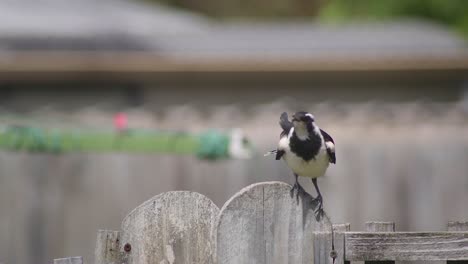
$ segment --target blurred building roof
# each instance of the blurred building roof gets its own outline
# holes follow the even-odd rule
[[[191,13],[172,9],[168,7],[127,0],[0,0],[0,72],[51,72],[58,71],[133,72],[196,71],[294,71],[436,69],[468,69],[468,46],[464,39],[444,27],[423,21],[403,21],[374,24],[322,25],[308,21],[256,23],[219,23]]]
[[[218,25],[210,30],[190,35],[178,35],[155,40],[166,53],[182,56],[228,58],[237,58],[241,57],[250,58],[271,58],[292,57],[301,58],[308,57],[313,58],[330,57],[363,56],[384,57],[397,55],[414,56],[422,55],[435,56],[453,56],[468,51],[467,43],[461,38],[441,26],[419,21],[401,21],[392,23],[370,24],[352,24],[341,26],[336,26],[305,22],[265,23],[242,23]]]
[[[178,11],[162,6],[143,3],[134,1],[106,0],[0,0],[0,49],[7,50],[53,50],[57,49],[72,50],[144,50],[152,45],[148,43],[147,37],[192,33],[201,30],[205,21],[202,17],[186,12]]]

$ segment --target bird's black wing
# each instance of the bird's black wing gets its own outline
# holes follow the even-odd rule
[[[333,139],[328,133],[321,129],[320,130],[322,135],[324,139],[326,146],[327,153],[329,157],[330,162],[336,164],[336,163],[335,144]]]
[[[291,123],[288,119],[288,116],[286,112],[283,112],[280,117],[280,119],[279,123],[281,127],[283,130],[281,133],[280,137],[282,137],[286,135],[288,135],[290,130],[293,126],[292,121]]]
[[[277,150],[273,150],[268,152],[263,156],[268,156],[272,154],[276,154],[275,155],[276,160],[278,160],[282,158],[282,157],[285,153],[285,151],[283,150],[275,149]]]
[[[277,160],[280,160],[285,153],[285,151],[283,150],[278,150],[276,151],[276,155],[275,159]]]

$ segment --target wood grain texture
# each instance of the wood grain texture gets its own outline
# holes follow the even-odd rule
[[[345,252],[347,260],[355,261],[362,260],[385,260],[408,261],[422,260],[426,261],[435,260],[461,260],[468,259],[468,232],[383,232],[377,233],[355,232],[349,232],[345,234],[345,243],[346,247]]]
[[[65,258],[55,259],[53,263],[56,264],[83,264],[83,258],[80,256],[76,257],[69,257]]]
[[[450,221],[448,224],[448,231],[468,231],[468,221]]]
[[[120,263],[120,231],[104,230],[99,230],[97,234],[95,253],[95,264],[115,264]]]
[[[189,264],[204,264],[212,262],[213,246],[211,242],[211,231],[219,212],[218,207],[208,198],[198,193],[187,191],[176,191],[161,194],[150,199],[135,209],[124,218],[122,225],[122,235],[120,252],[124,252],[123,259],[129,264]]]
[[[365,227],[367,232],[394,232],[395,230],[395,223],[393,222],[382,222],[374,221],[370,221],[365,223]]]
[[[333,259],[330,257],[330,253],[332,249],[332,239],[331,232],[329,231],[324,230],[324,231],[315,232],[313,238],[314,258],[314,262],[312,263],[329,264],[333,263]]]
[[[336,241],[332,242],[332,238],[331,225],[325,217],[324,221],[319,222],[316,226],[314,234],[314,263],[327,264],[333,264],[333,259],[331,256],[332,248],[332,243],[335,243],[335,250],[337,254],[337,258],[335,259],[335,263],[343,263],[344,259],[344,232],[350,226],[344,225],[334,225],[334,230],[333,234]]]
[[[395,230],[395,223],[393,222],[387,222],[371,221],[365,223],[365,228],[367,232],[394,232]],[[368,264],[394,264],[395,262],[396,261],[385,260],[382,260],[378,261],[366,261],[363,263]]]
[[[335,264],[349,264],[349,261],[345,261],[345,239],[344,232],[349,232],[350,230],[350,226],[349,222],[344,224],[334,224],[333,226],[334,230],[334,234],[335,242],[334,240],[335,248],[335,249],[337,253],[337,257],[335,261]]]
[[[457,221],[450,221],[448,224],[448,231],[468,231],[468,221],[463,222]],[[468,264],[468,258],[464,260],[451,260],[447,261],[447,264]]]
[[[251,185],[243,189],[224,204],[217,225],[216,239],[217,243],[217,253],[216,258],[218,264],[251,264],[314,263],[313,242],[313,233],[315,225],[315,220],[309,197],[301,196],[297,202],[295,195],[291,197],[291,186],[281,182],[264,182]]]

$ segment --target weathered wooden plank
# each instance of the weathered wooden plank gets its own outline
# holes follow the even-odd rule
[[[468,232],[383,232],[377,233],[355,232],[347,232],[345,235],[345,252],[347,260],[355,261],[360,260],[386,260],[407,261],[422,260],[426,261],[435,260],[463,260],[468,258]]]
[[[218,264],[269,264],[292,263],[314,263],[313,244],[313,233],[315,225],[315,220],[311,205],[310,196],[300,196],[299,200],[291,196],[291,186],[281,182],[265,182],[251,185],[243,189],[224,204],[217,225],[216,237],[217,245],[217,253],[216,258]]]
[[[120,231],[103,230],[99,230],[97,234],[95,253],[95,264],[115,264],[120,263]]]
[[[370,221],[372,222],[367,222],[365,223],[365,227],[367,232],[394,232],[395,230],[395,223],[393,222],[386,222]],[[381,259],[380,261],[366,261],[363,263],[368,264],[392,264],[396,263],[393,261]]]
[[[452,222],[452,221],[448,223],[448,231],[468,231],[468,221],[466,222],[462,222],[456,221]],[[468,258],[464,260],[451,260],[447,261],[447,264],[468,264]]]
[[[121,258],[129,264],[176,264],[200,264],[211,263],[213,251],[213,243],[211,243],[211,231],[219,212],[218,207],[208,198],[198,193],[186,191],[176,191],[161,194],[152,198],[135,209],[125,217],[122,224],[121,247],[120,251],[125,253]]]
[[[350,225],[351,224],[348,223],[344,224],[335,224],[333,225],[334,231],[334,236],[335,240],[334,242],[335,246],[335,250],[337,253],[337,257],[335,261],[336,264],[350,264],[350,262],[349,261],[345,261],[345,239],[344,232],[349,232],[350,230]]]
[[[395,223],[393,222],[382,222],[374,221],[370,221],[365,223],[365,227],[367,232],[395,232]]]
[[[332,240],[331,229],[327,229],[329,230],[325,230],[315,231],[314,234],[313,238],[314,254],[314,262],[312,263],[328,264],[332,264],[332,258],[330,257],[330,253],[332,249]]]
[[[456,221],[450,221],[448,224],[448,231],[468,231],[468,221],[464,222]]]
[[[330,264],[334,263],[339,264],[344,264],[344,232],[349,231],[350,225],[348,224],[339,224],[333,225],[333,233],[334,241],[332,241],[332,235],[331,228],[328,217],[323,220],[317,226],[314,233],[314,263],[326,264]],[[333,257],[331,256],[334,243],[336,256],[335,262],[333,262]]]
[[[83,264],[83,260],[81,256],[76,256],[78,257],[71,257],[56,259],[54,259],[54,264]]]

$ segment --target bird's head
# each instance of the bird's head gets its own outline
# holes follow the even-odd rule
[[[310,133],[315,133],[316,128],[315,123],[315,119],[313,115],[307,112],[301,111],[300,112],[296,112],[292,117],[292,122],[295,129],[296,134],[301,138],[304,139],[304,138],[308,138]]]
[[[306,123],[311,123],[315,121],[315,120],[314,116],[310,113],[302,111],[298,112],[296,112],[292,117],[292,119],[293,123],[297,123],[301,122]]]

